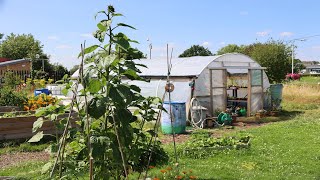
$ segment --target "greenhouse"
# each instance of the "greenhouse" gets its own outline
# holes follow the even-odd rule
[[[170,81],[173,85],[174,89],[171,93],[171,102],[185,102],[188,111],[189,107],[189,103],[192,98],[196,98],[207,111],[207,116],[215,116],[217,112],[223,111],[227,108],[239,106],[246,108],[246,112],[248,116],[265,107],[268,103],[268,96],[267,92],[270,84],[264,68],[248,56],[238,53],[229,53],[224,55],[212,56],[199,56],[183,58],[172,58],[169,66],[171,70],[170,73]],[[167,83],[168,65],[167,58],[162,58],[146,59],[136,60],[138,64],[145,64],[148,68],[141,68],[141,76],[151,81],[149,82],[134,81],[124,80],[131,84],[134,84],[140,87],[142,95],[147,96],[157,96],[164,99],[164,101],[168,101],[168,93],[165,93],[165,87]],[[79,72],[75,72],[71,78],[77,78]]]
[[[220,112],[231,106],[244,106],[247,110],[247,115],[249,116],[259,110],[264,108],[267,104],[268,95],[267,91],[270,85],[267,75],[264,71],[265,69],[252,59],[245,55],[237,53],[230,53],[217,56],[200,56],[184,58],[172,58],[171,64],[170,82],[174,85],[174,89],[171,95],[171,101],[180,102],[186,102],[188,108],[188,104],[193,97],[197,98],[201,105],[207,109],[210,116],[214,116],[216,112]],[[139,86],[142,90],[142,94],[146,96],[157,96],[162,98],[165,91],[165,87],[167,82],[168,67],[167,62],[167,58],[156,58],[152,59],[143,59],[138,62],[149,67],[141,69],[142,73],[140,75],[150,80],[150,83],[140,82],[130,82]],[[165,95],[165,101],[168,101],[168,95]]]

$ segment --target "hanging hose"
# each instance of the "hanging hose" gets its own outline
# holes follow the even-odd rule
[[[204,128],[205,117],[204,119],[203,116],[203,108],[205,108],[201,106],[199,101],[195,98],[192,98],[190,101],[190,107],[189,109],[191,117],[190,118],[190,122],[193,127],[198,128]]]

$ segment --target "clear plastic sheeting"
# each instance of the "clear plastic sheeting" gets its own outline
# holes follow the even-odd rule
[[[127,83],[136,85],[140,87],[141,89],[141,94],[142,94],[147,97],[150,96],[156,96],[162,99],[163,96],[165,92],[166,80],[167,79],[154,79],[149,82],[135,81],[126,81]],[[189,85],[190,81],[187,79],[172,79],[170,82],[174,85],[174,89],[171,93],[171,101],[180,102],[189,102],[191,94],[191,89]],[[168,92],[165,96],[164,102],[165,101],[169,101]]]
[[[254,86],[261,86],[262,84],[262,77],[261,70],[251,70],[251,85]]]
[[[171,69],[170,80],[175,86],[174,90],[171,94],[172,101],[185,102],[187,107],[190,99],[191,99],[191,88],[189,84],[194,78],[195,82],[194,96],[199,99],[201,105],[207,108],[212,114],[216,108],[217,109],[223,110],[221,107],[225,106],[227,97],[225,98],[227,85],[226,75],[230,76],[231,75],[245,77],[236,83],[241,87],[248,86],[248,81],[246,77],[249,68],[251,70],[252,84],[254,86],[263,84],[263,91],[265,94],[270,85],[268,78],[265,72],[261,73],[262,69],[260,65],[248,56],[238,53],[229,53],[224,55],[214,56],[199,56],[183,58],[171,58]],[[168,71],[167,57],[158,58],[134,60],[136,63],[145,65],[148,68],[140,67],[141,72],[139,75],[144,77],[150,79],[150,83],[138,81],[130,81],[123,78],[126,83],[138,85],[141,89],[141,94],[144,96],[157,96],[162,98],[165,90],[166,78]],[[251,94],[251,108],[253,112],[262,108],[260,105],[263,97],[261,88],[256,90],[253,86]],[[210,81],[210,69],[215,69],[212,75],[211,83]],[[71,77],[74,79],[78,77],[78,70]],[[245,88],[241,93],[242,97],[247,95]],[[217,89],[213,89],[211,97],[210,91],[211,85]],[[164,101],[169,101],[168,96],[166,96]],[[85,69],[91,65],[89,64],[85,65]],[[96,77],[96,75],[92,73],[92,77]],[[261,75],[263,81],[261,81]]]

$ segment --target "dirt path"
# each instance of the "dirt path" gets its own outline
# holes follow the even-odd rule
[[[20,163],[28,161],[28,162],[33,161],[45,161],[49,160],[50,155],[46,152],[42,151],[43,152],[21,152],[11,153],[0,155],[0,169],[15,165]]]

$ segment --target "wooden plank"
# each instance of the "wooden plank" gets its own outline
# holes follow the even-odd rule
[[[223,71],[222,74],[223,86],[224,90],[223,88],[223,94],[224,104],[223,111],[226,110],[227,104],[227,100],[226,102],[227,98],[227,89],[226,91],[227,87],[227,76],[228,78],[227,70],[221,70]]]
[[[263,86],[264,88],[263,77],[263,70],[261,70],[261,105],[262,103],[261,109],[265,108],[264,107],[264,90]]]
[[[6,118],[4,118],[0,119],[0,140],[14,139],[23,138],[28,138],[32,137],[35,133],[32,133],[32,129],[34,121],[35,121],[39,118],[34,116],[29,116],[27,117]],[[40,131],[44,131],[45,134],[55,134],[56,132],[55,128],[54,123],[50,121],[46,121],[40,129]],[[71,124],[72,128],[77,126],[75,122],[76,120],[77,114],[73,113],[71,117]],[[68,117],[68,114],[64,114],[64,115],[57,116],[60,120],[65,117]],[[59,134],[62,133],[62,129],[59,133]]]
[[[211,115],[212,117],[213,115],[213,94],[212,89],[213,91],[212,84],[212,71],[213,70],[209,69],[210,83],[210,111],[209,111]]]
[[[251,79],[251,72],[252,72],[249,68],[248,70],[248,96],[247,111],[247,115],[248,117],[251,116],[251,94],[252,88],[251,81],[252,77]]]

